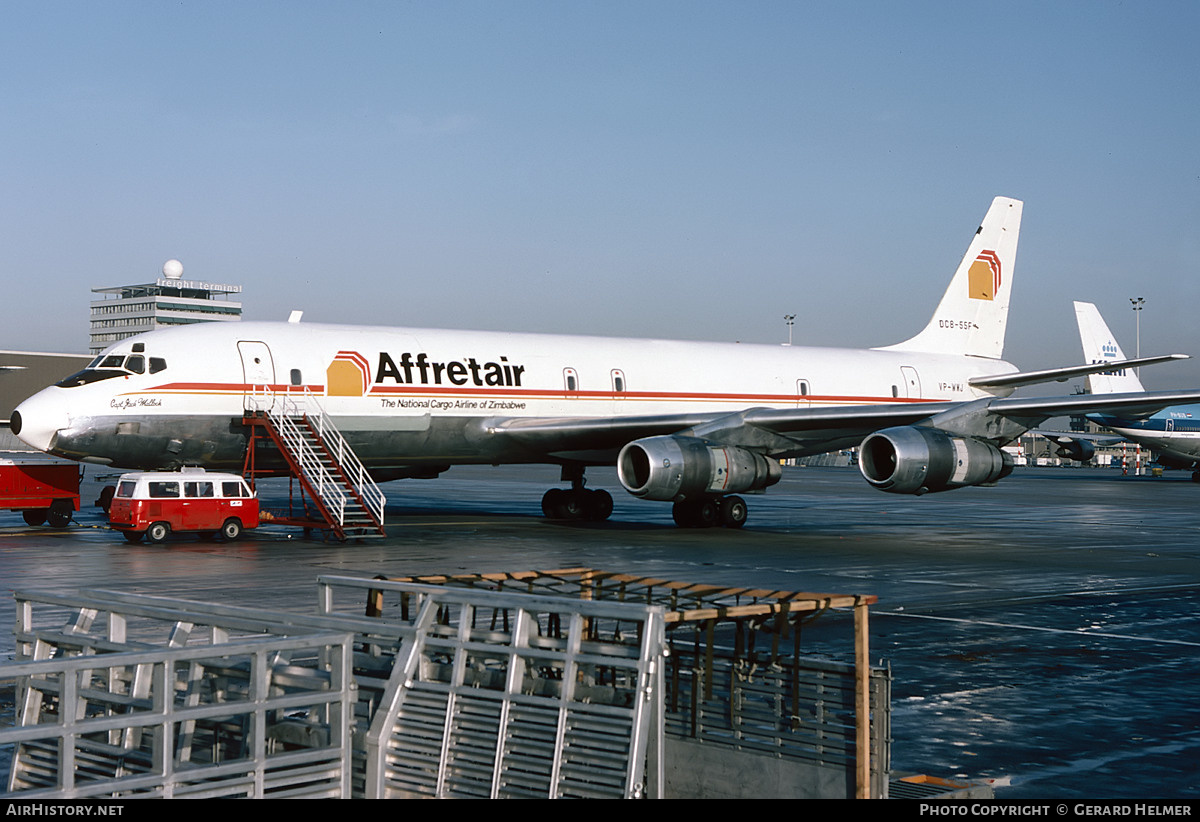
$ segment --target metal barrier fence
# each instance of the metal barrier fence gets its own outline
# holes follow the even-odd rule
[[[327,576],[318,578],[316,613],[300,614],[107,591],[74,596],[17,592],[16,664],[0,666],[0,684],[14,687],[17,726],[0,729],[0,760],[6,744],[14,751],[7,796],[72,797],[97,796],[636,797],[747,795],[816,796],[887,795],[889,672],[801,658],[797,631],[807,595],[692,586],[577,569],[517,577],[392,581]],[[862,778],[863,676],[869,678],[869,777]],[[821,594],[811,602],[818,610],[840,601]]]
[[[352,640],[349,634],[316,634],[300,638],[274,637],[190,647],[114,652],[111,645],[64,634],[60,640],[48,635],[38,638],[39,648],[56,658],[0,666],[0,684],[13,687],[18,719],[16,727],[0,729],[0,745],[13,745],[7,791],[25,798],[225,797],[229,796],[318,798],[345,795],[349,786],[347,743],[353,705],[349,664]]]
[[[646,795],[645,762],[661,763],[661,747],[662,659],[665,648],[661,607],[322,576],[319,581],[321,613],[339,614],[335,594],[349,595],[349,608],[361,608],[368,595],[377,618],[411,624],[416,630],[398,650],[365,736],[365,796],[514,797],[637,797]]]
[[[17,666],[0,666],[0,679],[18,683],[18,728],[0,729],[0,745],[15,744],[10,796],[118,796],[143,791],[165,796],[268,795],[317,789],[268,778],[277,761],[312,760],[315,748],[328,753],[341,781],[324,784],[328,796],[644,796],[646,761],[661,762],[661,753],[648,752],[651,724],[661,703],[662,618],[659,608],[324,577],[320,599],[330,603],[333,589],[352,590],[361,613],[365,587],[380,586],[407,604],[382,618],[332,613],[301,615],[96,590],[78,598],[18,592]],[[36,766],[33,751],[72,750],[79,733],[59,717],[102,709],[102,724],[88,726],[86,755],[63,755]],[[624,625],[643,640],[633,645],[597,640],[600,624]],[[27,701],[47,671],[56,671],[54,699]],[[327,684],[329,691],[292,693],[293,679]],[[318,707],[322,698],[343,706],[332,723]],[[214,762],[197,762],[196,733],[201,735]],[[104,777],[78,776],[89,755]],[[116,739],[137,741],[130,753],[114,748]],[[333,678],[328,666],[350,666],[354,669]],[[327,632],[344,631],[335,650]],[[202,721],[201,730],[185,735],[191,720]],[[145,706],[129,713],[133,693]],[[310,648],[302,664],[293,648]],[[283,711],[303,708],[305,720]],[[303,752],[277,749],[304,743]]]

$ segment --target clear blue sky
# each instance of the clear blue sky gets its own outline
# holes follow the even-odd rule
[[[307,320],[774,342],[786,339],[784,313],[796,313],[796,343],[881,346],[909,337],[925,324],[993,195],[1026,201],[1005,357],[1026,370],[1080,361],[1071,300],[1096,301],[1129,352],[1135,347],[1130,296],[1143,296],[1141,351],[1200,353],[1196,326],[1200,248],[1200,2],[504,2],[6,2],[0,3],[0,198],[1,348],[86,352],[89,288],[152,280],[169,257],[182,260],[188,278],[243,284],[248,319],[282,319],[299,307]],[[1200,387],[1199,361],[1144,371],[1151,388]]]

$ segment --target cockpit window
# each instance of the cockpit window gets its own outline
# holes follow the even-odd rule
[[[108,379],[125,376],[127,372],[123,371],[109,370],[100,370],[86,369],[82,371],[65,378],[56,384],[57,387],[68,388],[76,387]]]
[[[100,381],[134,374],[139,375],[147,372],[147,358],[141,354],[134,354],[127,356],[119,354],[99,355],[82,371],[76,373],[56,383],[58,387],[67,388],[76,387]],[[165,370],[167,366],[165,359],[157,357],[149,357],[149,373],[154,374]]]

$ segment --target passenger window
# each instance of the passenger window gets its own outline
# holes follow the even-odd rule
[[[290,373],[291,385],[296,386],[301,386],[303,383],[300,369],[291,369]]]
[[[179,496],[179,482],[149,482],[149,496],[152,498],[174,498]]]
[[[126,369],[136,374],[143,374],[145,369],[145,362],[144,357],[137,355],[130,355],[125,361],[125,365]]]
[[[167,368],[167,364],[163,358],[154,357],[150,357],[149,362],[149,373],[154,374],[162,371]]]
[[[192,498],[210,498],[214,496],[214,488],[212,482],[188,482],[184,484],[184,496]]]
[[[119,483],[115,496],[122,498],[133,498],[136,483],[131,481],[123,481]]]
[[[238,498],[246,496],[243,492],[243,488],[242,484],[236,481],[226,481],[222,483],[222,497]]]

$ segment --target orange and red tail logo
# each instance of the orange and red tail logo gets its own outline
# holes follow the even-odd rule
[[[362,396],[367,393],[370,383],[370,366],[366,359],[358,352],[348,351],[339,351],[327,369],[327,396]]]
[[[989,250],[983,250],[969,268],[969,297],[973,299],[988,300],[993,300],[999,292],[1001,284],[1001,262],[996,252]]]

